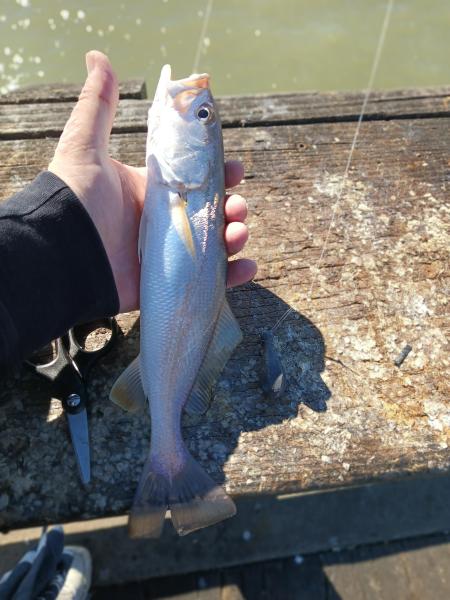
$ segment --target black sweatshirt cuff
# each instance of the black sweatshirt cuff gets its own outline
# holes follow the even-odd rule
[[[49,172],[42,172],[28,187],[0,205],[0,368],[12,367],[32,352],[64,333],[73,325],[102,317],[115,315],[119,310],[119,300],[110,264],[98,232],[84,207],[69,187],[55,175]]]

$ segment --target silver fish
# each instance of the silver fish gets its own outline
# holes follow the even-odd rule
[[[200,413],[207,409],[214,383],[237,344],[242,340],[242,333],[225,298],[227,259],[224,243],[224,167],[221,123],[209,86],[209,75],[197,74],[172,82],[170,66],[166,65],[162,70],[154,101],[149,112],[146,160],[148,175],[146,197],[140,226],[139,249],[141,264],[141,327],[140,354],[119,378],[111,391],[112,400],[127,410],[136,410],[149,400],[152,427],[150,450],[135,497],[129,520],[129,532],[132,537],[155,537],[160,536],[167,508],[171,511],[172,521],[180,536],[235,515],[235,505],[223,489],[214,482],[188,452],[182,437],[180,420],[183,410]]]
[[[276,347],[274,336],[270,329],[262,334],[264,367],[260,379],[262,388],[266,396],[270,399],[275,401],[283,395],[286,389],[286,375]]]

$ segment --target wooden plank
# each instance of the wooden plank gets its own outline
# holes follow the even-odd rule
[[[209,600],[211,591],[223,600],[327,600],[339,598],[343,600],[406,600],[417,598],[424,600],[434,600],[448,597],[449,584],[448,567],[450,556],[450,536],[441,535],[385,544],[359,547],[353,550],[300,557],[293,557],[260,563],[256,566],[262,574],[250,589],[245,583],[251,579],[256,567],[245,565],[194,575],[152,579],[140,584],[125,584],[114,586],[97,587],[93,590],[96,600],[107,600],[118,598],[139,597],[133,592],[136,588],[142,591],[144,599],[157,598],[184,600],[192,599],[191,590],[196,579],[216,587],[197,588],[197,600]]]
[[[237,500],[238,513],[235,518],[180,539],[168,522],[160,540],[130,540],[127,535],[125,516],[65,524],[65,544],[79,544],[87,547],[93,556],[94,568],[94,585],[115,585],[133,581],[147,580],[153,577],[172,577],[179,574],[229,567],[296,555],[302,557],[306,554],[332,550],[335,561],[328,559],[326,563],[328,570],[337,560],[340,550],[366,544],[396,540],[448,530],[450,525],[450,476],[426,478],[405,478],[400,481],[348,488],[326,492],[279,497],[262,495],[242,498]],[[35,544],[40,535],[41,528],[14,531],[0,536],[0,572],[6,571],[28,550]],[[234,576],[223,580],[230,598],[234,599],[232,592],[240,588],[243,578]],[[306,591],[309,579],[305,577],[303,583]],[[313,580],[308,585],[316,588]]]
[[[163,598],[167,600],[189,600],[194,588],[197,600],[207,600],[211,597],[224,600],[327,600],[339,598],[345,600],[409,600],[416,597],[425,600],[442,599],[448,597],[450,582],[448,575],[448,566],[450,558],[450,536],[441,535],[384,544],[359,547],[351,550],[266,561],[257,565],[244,565],[192,575],[151,579],[139,584],[128,584],[96,587],[92,590],[96,600],[109,600],[117,598]],[[253,576],[256,569],[259,576],[256,582]],[[143,596],[137,596],[137,589]],[[200,588],[199,581],[205,586]]]
[[[328,237],[332,208],[339,192],[355,125],[335,123],[225,130],[226,155],[244,160],[248,179],[240,190],[249,198],[251,239],[246,254],[257,258],[261,267],[255,284],[235,289],[228,295],[244,332],[244,340],[225,369],[209,413],[201,418],[185,418],[184,433],[188,446],[214,478],[235,495],[275,494],[352,485],[413,474],[448,472],[450,461],[448,446],[450,434],[448,336],[449,247],[447,162],[450,148],[449,118],[364,123],[347,182],[335,214],[336,222]],[[147,416],[127,416],[107,401],[112,382],[138,351],[138,314],[121,315],[122,340],[95,372],[91,387],[92,484],[87,493],[80,485],[59,404],[51,400],[49,387],[25,373],[21,381],[2,381],[0,480],[3,488],[1,523],[4,527],[116,514],[128,509],[148,450],[150,425]],[[5,196],[24,185],[50,159],[56,140],[0,142],[0,190]],[[257,378],[261,365],[260,331],[276,322],[289,306],[294,309],[276,333],[289,381],[287,394],[276,405],[263,397]],[[145,135],[113,135],[110,149],[115,157],[139,165],[144,157]],[[408,342],[414,349],[400,369],[393,360]],[[320,270],[315,269],[327,237],[329,241]]]
[[[424,600],[431,600],[448,597],[450,587],[449,566],[450,556],[450,538],[447,534],[434,537],[403,541],[392,544],[361,548],[332,555],[328,553],[322,557],[323,571],[328,583],[336,598],[374,600],[408,600],[412,598],[420,598]]]
[[[286,94],[219,98],[218,103],[224,127],[247,126],[281,123],[303,123],[341,121],[356,121],[359,116],[363,99],[362,93],[339,94],[335,93],[305,93],[303,94]],[[0,139],[11,139],[59,136],[73,107],[71,102],[37,104],[0,105]],[[450,87],[445,88],[429,88],[412,92],[398,91],[373,93],[367,106],[365,120],[401,118],[450,116]],[[119,106],[113,130],[114,133],[146,132],[147,112],[151,103],[138,100],[123,99]]]
[[[353,121],[359,118],[364,97],[364,92],[313,92],[241,96],[219,98],[219,107],[225,116],[224,121],[225,125],[257,126],[261,124],[326,122],[331,121]],[[450,86],[441,86],[410,90],[396,90],[374,91],[370,96],[365,113],[367,120],[398,118],[411,118],[415,116],[449,116]]]
[[[0,105],[26,104],[71,102],[76,101],[81,90],[82,84],[53,84],[44,84],[25,86],[19,88],[6,94],[0,95]],[[122,99],[143,99],[147,97],[146,92],[146,85],[143,79],[133,79],[119,82],[119,94]]]

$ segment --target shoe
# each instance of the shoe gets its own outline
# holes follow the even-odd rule
[[[85,600],[88,596],[91,585],[92,573],[92,560],[89,550],[80,546],[64,546],[60,564],[58,571],[44,591],[39,596],[39,600]]]
[[[90,589],[92,576],[92,561],[90,553],[86,548],[79,546],[64,546],[63,559],[65,560],[67,555],[68,567],[62,586],[56,596],[56,600],[86,600]]]

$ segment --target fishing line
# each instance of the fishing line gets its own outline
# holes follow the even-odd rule
[[[201,50],[203,42],[207,29],[209,22],[214,0],[207,0],[202,27],[199,38],[198,42],[192,70],[192,73],[197,73],[198,67],[199,66]]]
[[[205,35],[209,24],[210,16],[212,11],[213,5],[214,0],[207,0],[205,7],[204,16],[201,29],[196,51],[192,69],[192,73],[196,73],[199,65],[202,46]],[[149,73],[153,71],[155,67],[152,63],[145,69],[143,77],[146,78]]]
[[[349,170],[356,145],[369,98],[372,91],[375,78],[377,72],[389,25],[394,4],[394,0],[388,0],[380,33],[372,65],[368,83],[364,97],[352,142],[342,180],[339,189],[337,197],[332,209],[332,213],[330,222],[320,256],[314,270],[310,287],[307,298],[308,304],[311,300],[313,291],[322,262],[324,256],[327,248],[331,231],[335,223],[337,208],[341,200],[344,188],[347,183]],[[280,325],[294,309],[291,306],[280,318],[273,327],[271,331],[275,331]]]

